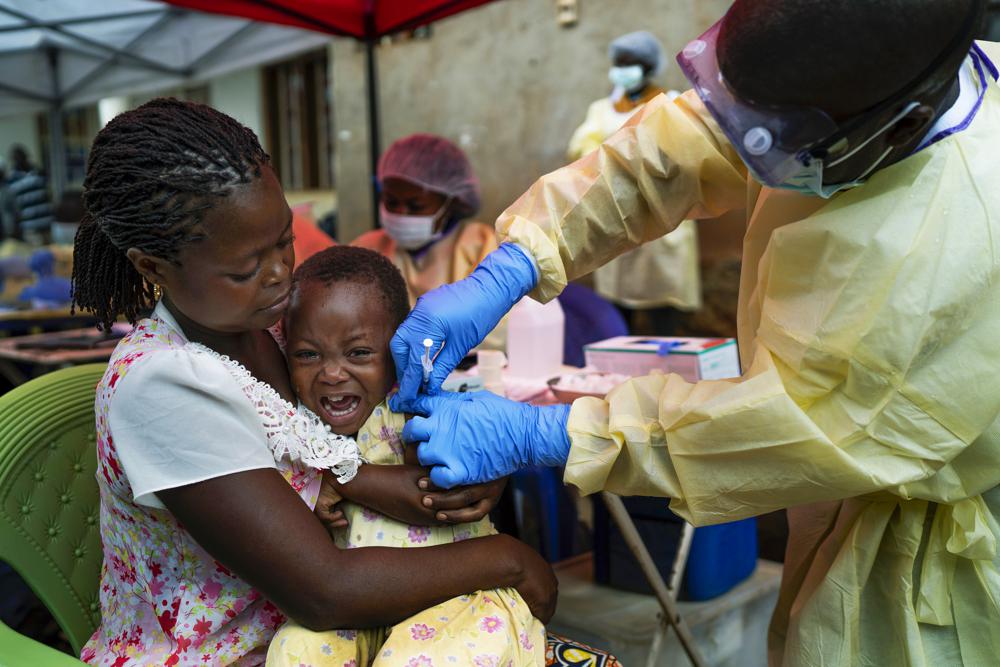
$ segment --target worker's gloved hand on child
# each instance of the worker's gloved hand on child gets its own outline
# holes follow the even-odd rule
[[[390,345],[401,389],[390,400],[390,408],[398,412],[411,412],[423,380],[423,367],[421,360],[425,353],[424,340],[431,339],[430,355],[434,366],[426,383],[425,392],[432,395],[438,393],[443,382],[470,350],[479,344],[497,325],[510,308],[536,285],[539,276],[534,261],[526,251],[513,244],[503,244],[484,259],[468,278],[438,288],[420,297],[414,309],[396,332]]]
[[[418,454],[421,465],[431,466],[431,480],[437,487],[450,488],[454,486],[480,483],[506,476],[521,468],[532,466],[556,466],[565,464],[570,448],[567,426],[570,409],[569,405],[539,406],[517,403],[488,392],[453,394],[446,392],[436,396],[421,395],[412,403],[413,411],[423,416],[415,417],[406,424],[403,433],[404,441],[418,444]]]

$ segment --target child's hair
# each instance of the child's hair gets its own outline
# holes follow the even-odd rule
[[[388,259],[376,252],[365,248],[346,246],[332,246],[313,255],[297,268],[293,276],[293,289],[302,284],[313,281],[328,285],[334,283],[349,282],[373,287],[379,294],[390,316],[394,329],[404,321],[410,310],[407,286],[403,277],[398,268]]]
[[[229,116],[204,105],[162,97],[115,117],[96,137],[90,153],[84,185],[85,215],[75,239],[73,276],[73,305],[94,312],[105,329],[121,314],[132,322],[153,305],[152,288],[133,267],[125,252],[132,247],[175,263],[180,247],[204,237],[198,229],[205,212],[235,187],[260,176],[269,159],[253,132]]]

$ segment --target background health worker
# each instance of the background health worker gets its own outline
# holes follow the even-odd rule
[[[373,250],[390,259],[400,270],[407,284],[411,304],[428,291],[467,277],[483,258],[499,246],[493,226],[471,219],[479,210],[481,201],[479,182],[465,153],[447,138],[429,134],[414,134],[395,141],[381,157],[377,169],[377,177],[381,186],[379,214],[382,228],[362,234],[351,244]],[[483,348],[504,350],[506,342],[506,319],[485,338]]]
[[[529,464],[566,465],[565,480],[583,490],[669,497],[673,509],[696,525],[732,520],[789,507],[790,536],[781,591],[768,642],[772,665],[988,665],[1000,654],[1000,419],[1000,219],[1000,45],[973,42],[983,14],[984,0],[736,0],[723,19],[677,57],[694,88],[675,101],[657,97],[594,153],[537,181],[497,222],[502,244],[468,279],[425,295],[393,343],[402,389],[394,401],[429,416],[411,421],[407,433],[439,486],[490,479]],[[739,308],[739,339],[744,374],[740,379],[689,384],[675,375],[656,374],[627,381],[602,400],[587,397],[570,406],[533,407],[489,395],[419,395],[421,339],[446,342],[425,393],[434,394],[450,369],[524,293],[551,300],[568,281],[692,218],[711,217],[745,205],[748,212]]]
[[[628,321],[632,334],[659,335],[674,335],[678,313],[697,311],[702,304],[699,265],[697,230],[693,220],[683,222],[671,233],[650,241],[600,266],[593,274],[594,287],[598,294],[617,305]],[[611,42],[608,49],[611,66],[608,76],[613,88],[611,94],[591,103],[584,121],[575,131],[570,141],[568,155],[571,160],[576,160],[595,150],[648,102],[663,93],[669,101],[680,95],[676,90],[665,91],[652,81],[666,70],[667,61],[662,46],[653,34],[647,31],[637,31],[620,36]]]

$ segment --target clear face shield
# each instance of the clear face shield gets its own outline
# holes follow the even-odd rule
[[[736,98],[726,84],[719,67],[716,48],[721,25],[720,20],[699,38],[690,42],[676,58],[680,68],[756,179],[767,186],[776,187],[807,166],[812,160],[807,150],[838,132],[838,124],[826,113],[810,108],[769,109],[756,107]]]
[[[768,107],[744,101],[735,96],[727,85],[719,67],[716,48],[722,21],[720,20],[699,38],[691,41],[677,57],[680,68],[756,179],[769,187],[790,189],[828,197],[840,190],[858,185],[878,168],[892,150],[888,149],[853,182],[823,184],[824,170],[842,163],[892,127],[920,104],[906,97],[935,72],[952,53],[952,46],[945,50],[921,76],[897,94],[841,125],[823,111],[809,107]],[[871,119],[887,112],[894,106],[898,108],[892,118],[876,130],[857,136]],[[962,37],[963,30],[954,41]]]

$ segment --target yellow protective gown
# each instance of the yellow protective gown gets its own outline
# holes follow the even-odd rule
[[[970,127],[874,175],[866,185],[826,200],[766,189],[747,181],[740,161],[696,96],[691,91],[672,103],[659,97],[595,153],[536,182],[498,221],[499,237],[530,249],[542,270],[535,297],[549,300],[571,279],[690,218],[712,216],[749,204],[739,308],[739,342],[745,374],[739,379],[690,384],[675,375],[651,375],[626,382],[603,399],[577,400],[568,421],[572,446],[564,479],[587,493],[599,491],[670,497],[672,508],[696,525],[734,520],[789,507],[790,534],[781,593],[769,636],[770,663],[777,665],[992,665],[1000,663],[1000,526],[1000,88],[991,80],[982,106]],[[998,61],[1000,46],[983,44]]]
[[[469,275],[483,258],[499,246],[492,226],[477,221],[469,220],[461,223],[415,260],[410,253],[398,247],[394,239],[381,229],[370,231],[355,239],[350,245],[371,249],[390,259],[400,270],[407,284],[411,306],[425,293],[440,286],[461,280]],[[486,338],[480,347],[487,349],[505,350],[507,317]]]
[[[659,237],[608,262],[594,272],[594,288],[602,297],[628,308],[647,309],[668,306],[689,311],[702,307],[696,222],[684,221],[672,234]],[[649,85],[647,94],[634,101],[627,97],[614,101],[608,97],[597,100],[590,105],[585,120],[575,131],[570,141],[568,152],[570,159],[575,160],[597,149],[603,141],[620,129],[643,105],[664,91]],[[668,100],[678,96],[674,90],[667,93]]]

